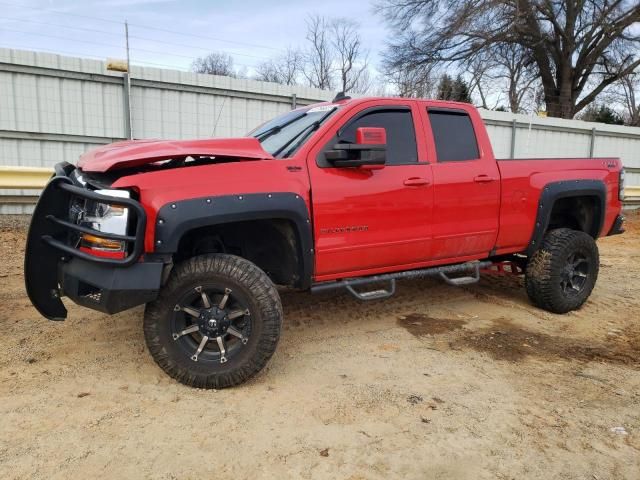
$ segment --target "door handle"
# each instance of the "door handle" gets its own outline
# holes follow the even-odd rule
[[[431,182],[425,178],[419,177],[412,177],[405,180],[403,181],[404,185],[409,186],[420,186],[427,185]]]
[[[486,183],[495,181],[496,179],[485,174],[484,174],[474,177],[474,181],[478,183]]]

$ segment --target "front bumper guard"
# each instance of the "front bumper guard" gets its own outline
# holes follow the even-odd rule
[[[140,203],[131,199],[98,194],[88,189],[75,186],[67,174],[74,168],[69,165],[65,167],[58,164],[56,172],[43,191],[34,210],[27,239],[24,268],[26,289],[33,306],[45,317],[52,320],[64,320],[68,314],[60,296],[67,296],[79,304],[110,313],[114,313],[151,300],[156,297],[160,284],[163,263],[157,262],[138,262],[143,251],[146,215]],[[136,223],[132,235],[120,235],[105,233],[67,221],[70,204],[74,197],[82,198],[130,208]],[[89,234],[104,238],[127,242],[129,254],[124,258],[118,259],[97,257],[76,248],[71,242],[72,232]]]

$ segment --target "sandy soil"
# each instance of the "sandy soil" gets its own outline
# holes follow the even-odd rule
[[[345,295],[283,294],[286,319],[281,344],[268,369],[243,387],[221,391],[195,390],[179,385],[160,372],[145,349],[141,325],[142,308],[111,317],[70,305],[70,319],[56,324],[38,317],[23,291],[22,264],[25,219],[4,217],[0,226],[0,326],[0,478],[142,478],[165,479],[211,478],[452,479],[640,479],[640,215],[631,215],[627,234],[601,240],[602,272],[592,298],[580,311],[559,317],[529,306],[519,277],[486,277],[477,285],[456,289],[431,280],[399,282],[399,294],[389,301],[362,304]]]

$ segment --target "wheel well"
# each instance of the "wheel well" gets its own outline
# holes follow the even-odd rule
[[[277,285],[300,286],[303,281],[304,270],[301,247],[296,227],[292,221],[284,219],[268,219],[233,222],[196,228],[188,231],[181,237],[177,252],[173,255],[176,263],[198,255],[209,253],[227,253],[242,257],[252,262],[264,271]]]
[[[547,230],[564,227],[585,232],[595,238],[598,236],[601,223],[601,202],[597,196],[574,196],[557,199],[554,203],[550,215]]]

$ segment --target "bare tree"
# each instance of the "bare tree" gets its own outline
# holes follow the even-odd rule
[[[432,98],[435,94],[437,82],[435,80],[431,70],[428,66],[425,68],[412,68],[392,70],[387,69],[386,77],[389,84],[393,86],[399,96],[413,98]]]
[[[544,98],[549,116],[570,118],[594,101],[602,91],[640,66],[640,34],[633,24],[640,21],[640,3],[636,0],[465,0],[455,2],[444,0],[381,0],[377,10],[387,19],[395,35],[386,54],[387,62],[397,69],[423,64],[454,63],[466,60],[483,51],[492,52],[498,45],[518,45],[533,63],[544,89]]]
[[[336,68],[339,78],[339,89],[344,92],[365,93],[371,86],[371,80],[369,75],[368,58],[368,52],[363,49],[362,42],[358,29],[358,24],[351,20],[344,18],[336,18],[331,23],[332,44],[335,50],[337,68]]]
[[[489,103],[489,92],[495,91],[495,79],[493,73],[497,66],[494,59],[484,53],[480,53],[469,60],[469,62],[466,66],[466,70],[470,77],[469,86],[469,93],[475,97],[479,97],[480,102],[474,102],[483,108],[490,109]],[[500,100],[499,96],[495,101],[496,107]]]
[[[260,63],[256,68],[255,80],[267,82],[277,83],[281,83],[279,77],[274,60],[273,59]]]
[[[640,71],[624,76],[620,81],[621,99],[626,111],[625,120],[628,125],[640,127]]]
[[[505,80],[507,87],[507,95],[510,111],[514,113],[522,113],[525,109],[525,102],[533,103],[533,96],[535,92],[535,87],[538,81],[538,76],[536,71],[533,67],[533,62],[526,51],[519,45],[515,44],[499,44],[493,50],[495,53],[496,77]]]
[[[230,55],[220,52],[213,52],[203,57],[199,57],[192,62],[191,70],[197,73],[201,73],[233,77],[239,76],[234,68],[234,63],[233,59]]]
[[[258,65],[255,79],[258,80],[272,82],[287,85],[294,85],[298,83],[299,76],[302,72],[304,64],[304,55],[297,49],[288,48],[286,52],[282,55]]]
[[[306,38],[310,43],[310,48],[306,55],[306,67],[303,72],[311,87],[322,89],[332,89],[333,85],[333,55],[331,41],[329,35],[330,25],[326,18],[317,15],[313,15],[307,18],[307,33]]]
[[[368,51],[364,49],[357,23],[345,18],[328,18],[314,14],[306,19],[308,48],[303,52],[297,49],[289,48],[285,54],[257,65],[255,79],[289,85],[295,85],[303,77],[310,86],[322,89],[338,88],[344,92],[364,93],[372,88],[373,82],[368,62]]]

